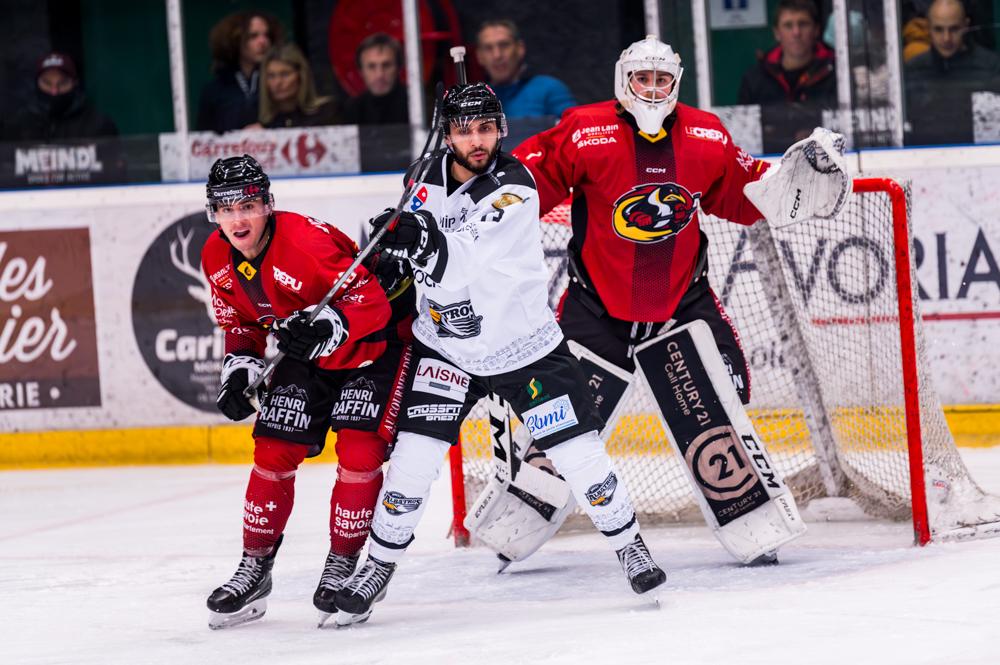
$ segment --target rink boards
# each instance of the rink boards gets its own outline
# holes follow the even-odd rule
[[[246,460],[250,449],[248,426],[228,424],[215,410],[223,337],[213,326],[211,304],[199,267],[199,249],[213,229],[204,217],[202,185],[186,184],[0,193],[0,424],[0,467]],[[923,310],[936,386],[948,410],[949,420],[960,444],[990,445],[1000,428],[996,397],[1000,392],[1000,279],[1000,192],[993,185],[1000,175],[1000,147],[867,152],[854,156],[867,173],[912,180],[914,205],[912,213]],[[274,180],[277,208],[305,213],[335,224],[356,239],[366,218],[399,200],[400,175],[387,175]],[[651,414],[632,414],[618,428],[625,433],[644,430]],[[743,340],[751,361],[767,363],[773,351]],[[780,408],[772,408],[759,423],[783,417]]]

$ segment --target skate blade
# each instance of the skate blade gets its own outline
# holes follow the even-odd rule
[[[497,574],[501,574],[509,567],[512,562],[510,559],[501,554],[497,554],[498,562],[499,562],[498,567]]]
[[[208,627],[213,630],[218,630],[232,627],[262,618],[266,611],[267,607],[266,598],[261,598],[249,604],[240,610],[227,614],[210,612]]]
[[[352,614],[342,611],[338,612],[336,616],[336,629],[345,628],[366,622],[370,617],[372,613],[371,608],[365,612],[360,614]]]
[[[322,611],[319,611],[319,618],[317,628],[323,628],[324,626],[331,617],[333,617],[340,613],[336,612],[330,613]]]

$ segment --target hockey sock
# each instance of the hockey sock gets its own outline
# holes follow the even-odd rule
[[[254,462],[245,496],[243,526],[244,552],[254,556],[263,556],[270,554],[276,542],[283,532],[293,506],[294,498],[294,483],[296,470],[308,450],[307,446],[265,437],[255,439]]]
[[[406,549],[413,539],[413,533],[425,508],[432,484],[438,475],[450,443],[412,432],[400,432],[391,457],[383,488],[381,503],[377,505],[371,531],[371,543],[369,547],[369,556],[388,563],[394,563],[401,559]]]
[[[339,462],[336,482],[331,493],[330,526],[331,552],[345,556],[355,555],[362,547],[368,536],[375,507],[383,481],[382,464],[385,458],[388,443],[375,433],[348,429],[338,430],[336,448]]]
[[[625,485],[620,483],[604,445],[595,430],[558,444],[545,451],[558,472],[568,483],[577,501],[597,528],[607,537],[613,549],[618,550],[631,542],[639,532],[638,522]]]

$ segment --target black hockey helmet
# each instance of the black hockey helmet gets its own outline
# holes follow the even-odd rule
[[[270,181],[260,164],[251,155],[245,154],[241,156],[218,159],[211,167],[206,186],[206,192],[208,201],[207,208],[210,219],[214,222],[214,213],[221,207],[232,207],[242,201],[260,198],[268,207],[273,206],[273,199],[269,191]]]
[[[445,134],[449,133],[451,126],[455,124],[464,125],[476,119],[493,119],[497,122],[500,138],[507,136],[507,125],[501,102],[494,91],[486,83],[478,82],[470,84],[461,84],[453,86],[447,91],[443,99],[442,108],[442,129]]]

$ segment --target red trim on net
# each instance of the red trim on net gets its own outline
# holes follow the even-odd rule
[[[894,247],[896,260],[896,280],[903,377],[905,415],[908,445],[914,538],[917,545],[926,545],[931,539],[929,524],[923,461],[915,335],[915,318],[912,298],[913,286],[910,268],[910,245],[907,222],[906,194],[903,188],[893,180],[885,178],[860,178],[854,180],[854,192],[859,193],[886,193],[890,199],[892,210]]]
[[[470,534],[463,524],[466,514],[465,491],[463,466],[461,436],[455,445],[450,447],[449,454],[453,504],[453,519],[450,531],[454,539],[456,547],[466,547],[470,545]]]

